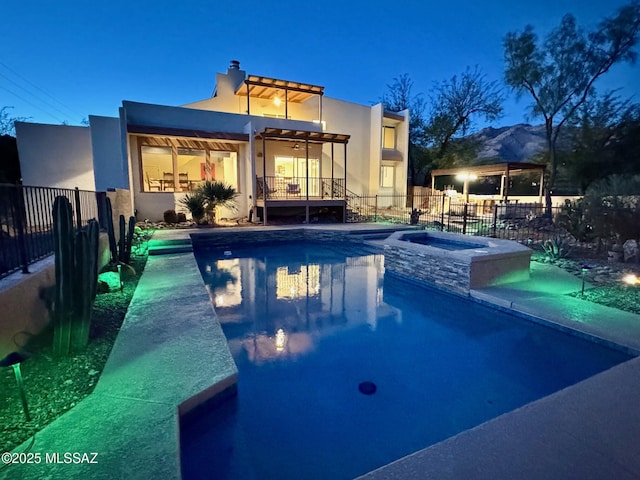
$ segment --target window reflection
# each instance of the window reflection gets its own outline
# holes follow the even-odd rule
[[[295,299],[315,296],[319,294],[320,290],[320,266],[316,264],[303,265],[298,268],[291,268],[287,266],[278,267],[276,274],[276,299]]]

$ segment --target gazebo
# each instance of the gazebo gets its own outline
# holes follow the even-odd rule
[[[441,169],[433,170],[431,174],[432,180],[432,190],[435,190],[435,178],[443,176],[455,176],[459,179],[463,180],[463,194],[467,204],[469,200],[469,182],[480,177],[501,176],[500,192],[500,196],[503,202],[507,203],[509,194],[509,182],[511,177],[525,173],[536,172],[540,172],[539,193],[539,202],[542,203],[544,174],[546,166],[541,164],[508,162],[496,164],[467,167],[459,167],[447,169]]]

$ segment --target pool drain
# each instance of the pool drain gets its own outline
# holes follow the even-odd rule
[[[371,395],[375,393],[377,389],[376,385],[372,382],[368,381],[364,381],[359,384],[358,388],[361,393],[365,395]]]

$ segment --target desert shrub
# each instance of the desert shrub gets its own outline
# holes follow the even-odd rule
[[[178,218],[177,213],[173,210],[166,210],[163,214],[163,218],[165,223],[168,223],[173,224],[178,223]]]

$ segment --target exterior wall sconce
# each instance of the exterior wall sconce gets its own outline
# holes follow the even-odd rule
[[[27,357],[20,353],[16,352],[12,352],[0,360],[0,367],[6,367],[11,366],[13,369],[20,395],[24,413],[27,421],[31,420],[30,416],[22,377],[20,367],[20,363],[24,361]]]

